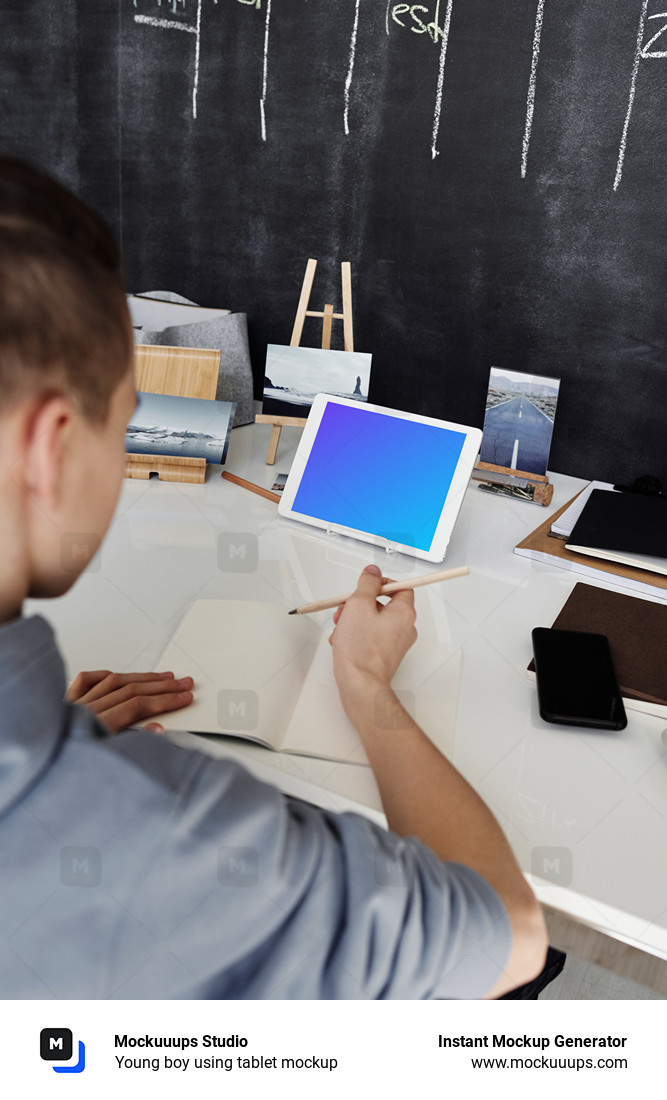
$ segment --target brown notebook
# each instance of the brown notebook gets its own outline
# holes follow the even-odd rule
[[[667,717],[667,605],[581,583],[577,583],[553,624],[554,628],[602,633],[608,637],[618,681],[623,697],[630,702],[630,708]],[[527,670],[534,673],[534,662],[530,662]]]

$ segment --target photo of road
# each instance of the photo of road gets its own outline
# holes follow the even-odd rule
[[[559,381],[516,372],[501,372],[493,368],[491,375],[480,458],[483,462],[542,475],[546,473],[553,428]]]

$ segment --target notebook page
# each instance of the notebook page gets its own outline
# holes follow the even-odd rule
[[[326,633],[317,649],[281,746],[282,751],[328,759],[339,762],[368,765],[368,760],[359,736],[342,708],[333,674],[331,647]],[[392,682],[401,702],[438,748],[446,753],[452,750],[455,729],[461,657],[460,649],[432,640],[420,638],[408,652]],[[380,724],[390,732],[397,716],[392,712],[390,696],[382,692],[376,702]]]
[[[194,678],[194,702],[186,709],[155,717],[167,729],[185,729],[195,732],[231,734],[278,748],[290,718],[321,634],[319,628],[304,616],[289,616],[284,606],[250,601],[218,600],[201,600],[194,603],[160,660],[159,667],[172,670],[177,677],[189,675]]]

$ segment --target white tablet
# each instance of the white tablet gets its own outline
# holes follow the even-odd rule
[[[483,437],[479,429],[348,399],[319,394],[315,397],[278,509],[280,515],[434,562],[442,562]]]

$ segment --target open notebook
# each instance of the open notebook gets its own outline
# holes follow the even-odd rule
[[[189,708],[157,717],[166,729],[187,729],[194,732],[233,735],[280,751],[357,764],[369,763],[358,735],[342,709],[333,675],[329,622],[325,631],[309,616],[289,616],[284,607],[267,603],[227,600],[201,600],[194,603],[162,657],[159,667],[171,669],[177,677],[190,675],[195,679],[194,701]],[[460,650],[436,641],[419,640],[407,654],[392,683],[402,703],[437,746],[449,751],[455,726],[460,660]],[[390,734],[397,721],[386,692],[376,699],[378,721]]]

